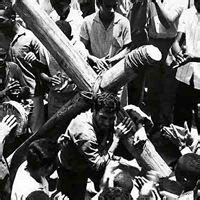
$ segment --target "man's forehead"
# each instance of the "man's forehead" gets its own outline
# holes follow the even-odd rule
[[[105,115],[107,116],[116,115],[116,112],[114,111],[110,111],[109,109],[103,108],[101,109],[100,109],[98,113],[100,114],[98,115],[104,116],[102,115],[106,116]]]

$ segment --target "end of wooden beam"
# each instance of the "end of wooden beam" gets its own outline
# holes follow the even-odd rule
[[[147,45],[145,49],[146,49],[146,53],[149,59],[150,64],[152,61],[152,63],[160,61],[162,59],[162,55],[159,49],[156,47],[152,45]]]

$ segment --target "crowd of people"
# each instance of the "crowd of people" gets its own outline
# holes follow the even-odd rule
[[[55,117],[57,113],[63,106],[75,104],[74,98],[83,92],[68,75],[57,58],[53,57],[50,52],[34,34],[34,30],[29,28],[20,13],[16,13],[15,8],[6,1],[0,0],[0,159],[0,200],[44,200],[48,199],[61,200],[104,200],[119,199],[123,200],[140,199],[188,199],[195,200],[200,198],[200,142],[198,133],[200,133],[200,72],[198,68],[200,60],[200,0],[36,0],[42,12],[46,12],[68,39],[77,54],[83,58],[99,77],[105,72],[127,57],[134,49],[147,45],[152,45],[158,48],[162,55],[161,59],[153,64],[143,66],[142,70],[137,70],[137,77],[127,83],[117,91],[92,91],[89,100],[89,108],[72,118],[69,123],[62,126],[65,120],[59,123],[59,114]],[[57,125],[45,135],[29,142],[29,138],[37,134],[42,129],[44,124],[56,118]],[[21,163],[19,158],[15,160],[17,169],[12,165],[18,147],[28,145],[28,149],[23,152]]]

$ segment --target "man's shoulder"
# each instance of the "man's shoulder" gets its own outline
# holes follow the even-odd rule
[[[79,129],[83,129],[88,127],[92,127],[92,113],[89,109],[89,111],[82,113],[76,116],[71,122],[68,128],[68,129],[73,131]]]
[[[188,14],[194,14],[192,15],[196,14],[197,11],[196,10],[195,6],[193,6],[189,8],[184,10],[183,13]]]
[[[69,126],[68,127],[67,131],[70,135],[71,137],[76,139],[77,140],[92,140],[96,138],[94,132],[94,130],[92,120],[92,113],[89,109],[89,111],[82,113],[72,120]]]
[[[20,24],[17,34],[25,36],[31,36],[35,37],[35,36],[32,31],[24,27],[23,28]]]
[[[36,190],[39,190],[41,185],[41,184],[37,182],[34,178],[31,177],[29,172],[26,169],[27,162],[25,160],[25,162],[21,164],[17,171],[17,173],[14,181],[13,186],[11,197],[11,199],[16,199],[17,196],[17,199],[22,199],[22,197],[26,198],[30,193]]]
[[[21,71],[20,67],[14,62],[6,62],[6,65],[10,71]]]
[[[119,23],[123,26],[129,25],[130,23],[128,19],[122,15],[116,12],[115,13],[115,23]]]
[[[18,66],[15,62],[9,61],[7,62],[6,63],[7,67],[18,67]]]
[[[96,13],[93,13],[85,17],[84,20],[85,23],[91,23],[95,20],[98,20],[99,18],[99,12],[94,12]]]
[[[192,20],[191,17],[196,15],[196,10],[194,6],[191,7],[187,9],[183,10],[181,17],[181,19],[188,20],[186,21],[191,21]]]

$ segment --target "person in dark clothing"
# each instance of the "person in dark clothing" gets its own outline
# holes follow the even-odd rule
[[[60,163],[58,170],[59,180],[59,186],[58,190],[67,195],[71,199],[79,200],[84,199],[87,181],[89,176],[94,182],[97,189],[106,167],[110,160],[120,161],[120,157],[113,155],[119,143],[121,137],[131,131],[133,127],[133,123],[129,118],[125,118],[119,125],[115,126],[116,117],[120,107],[119,99],[113,94],[104,92],[94,97],[92,110],[82,113],[72,120],[66,131],[66,133],[60,137],[58,141],[61,145],[61,149],[58,155]]]

